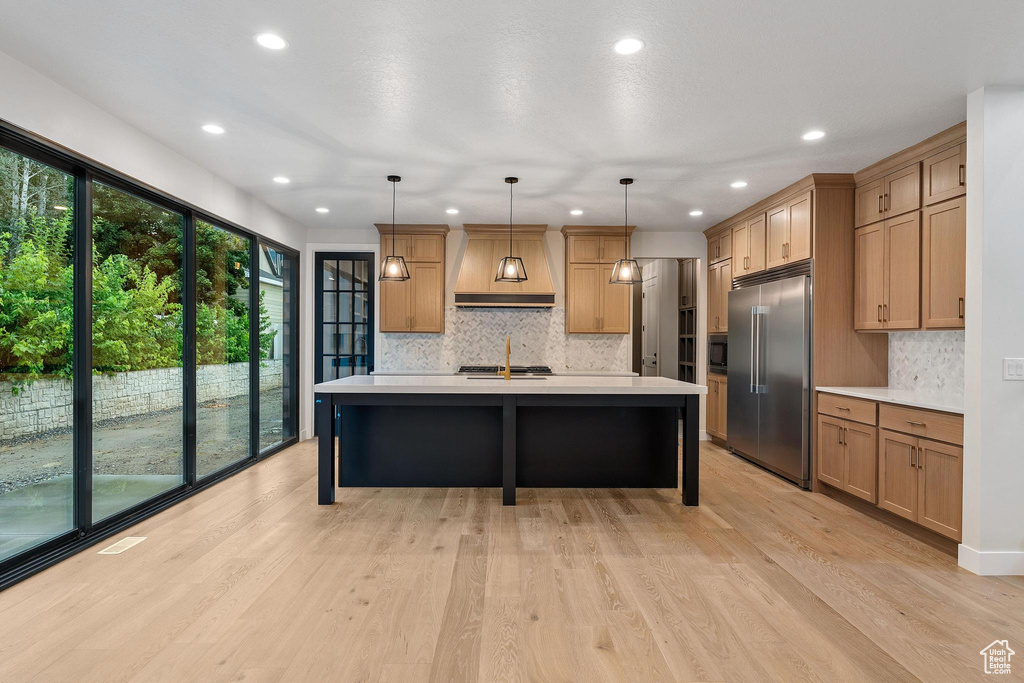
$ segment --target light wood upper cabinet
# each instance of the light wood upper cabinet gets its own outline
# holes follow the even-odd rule
[[[409,266],[410,272],[410,328],[410,332],[432,332],[443,331],[444,300],[443,266],[438,262],[411,262]]]
[[[859,227],[879,221],[884,218],[883,199],[883,177],[871,182],[856,186],[855,192],[855,226]]]
[[[883,206],[885,210],[885,217],[889,218],[919,209],[921,205],[921,163],[914,163],[885,177],[883,189]]]
[[[734,265],[733,269],[737,277],[763,271],[766,266],[766,215],[762,213],[744,222],[736,225],[732,231],[733,237],[732,260]]]
[[[444,283],[445,244],[448,227],[444,225],[409,225],[399,226],[392,245],[391,225],[377,224],[381,236],[381,249],[384,255],[394,253],[406,259],[411,279],[402,282],[384,281],[380,283],[380,332],[390,333],[409,332],[444,333],[445,288]]]
[[[609,283],[615,264],[601,264],[600,270],[599,283],[601,287],[600,302],[600,332],[606,334],[628,334],[630,330],[630,304],[632,292],[632,286]]]
[[[679,260],[679,270],[678,274],[679,282],[679,308],[691,308],[696,306],[696,293],[697,289],[696,280],[696,267],[697,259],[691,258]]]
[[[916,162],[875,180],[857,185],[855,192],[855,227],[860,227],[887,218],[891,218],[921,208],[921,162]]]
[[[929,156],[923,161],[923,188],[924,202],[926,206],[964,195],[966,191],[966,142],[956,146]]]
[[[769,269],[812,257],[812,192],[809,191],[769,209],[766,214],[766,235],[767,246],[766,265]]]
[[[571,235],[567,237],[567,258],[569,262],[578,263],[612,263],[626,256],[625,239],[620,233],[619,235]]]
[[[920,325],[920,213],[914,213],[885,221],[885,265],[883,285],[883,327],[888,330],[907,329],[917,329]]]
[[[766,213],[766,266],[770,269],[785,264],[785,245],[788,238],[788,225],[787,204],[783,203],[769,209]]]
[[[712,236],[708,237],[708,263],[714,263],[731,258],[732,252],[732,229],[727,229]]]
[[[855,250],[854,259],[855,266],[854,283],[854,328],[858,330],[882,329],[882,304],[884,296],[884,278],[885,256],[884,224],[875,223],[856,229],[854,245]]]
[[[922,213],[922,324],[924,328],[952,329],[963,328],[965,324],[966,196],[925,207]]]
[[[918,506],[918,490],[916,460],[917,438],[882,429],[879,433],[878,464],[878,483],[879,507],[912,521],[916,521]]]
[[[623,235],[617,235],[613,236],[602,236],[600,239],[600,258],[602,263],[613,263],[620,259],[626,258],[626,241]]]
[[[709,266],[708,273],[708,333],[723,333],[728,331],[728,293],[732,287],[732,263],[730,259]]]
[[[962,524],[962,465],[963,449],[960,447],[919,438],[917,447],[918,469],[918,523],[932,530],[958,541],[961,540]]]
[[[601,290],[600,276],[601,266],[596,263],[569,263],[567,267],[567,331],[571,333],[600,333],[599,319],[601,312],[600,294]]]

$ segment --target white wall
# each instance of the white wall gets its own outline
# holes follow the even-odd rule
[[[1024,574],[1024,447],[1024,382],[1002,382],[1002,358],[1024,356],[1024,270],[1019,263],[1024,256],[1024,124],[1024,88],[985,88],[968,95],[967,236],[965,419],[963,541],[959,548],[959,565],[977,573],[987,575]]]
[[[4,53],[0,53],[0,118],[171,195],[262,235],[298,249],[302,248],[306,240],[305,228],[274,210],[257,198],[244,192],[73,92],[50,80]]]

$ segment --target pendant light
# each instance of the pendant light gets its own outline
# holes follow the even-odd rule
[[[392,183],[393,187],[392,235],[391,248],[391,253],[385,257],[382,263],[380,272],[379,281],[405,281],[410,279],[410,275],[404,257],[395,254],[396,243],[395,238],[395,212],[397,183],[401,181],[401,177],[397,175],[388,175],[387,180]]]
[[[630,285],[642,283],[642,278],[640,268],[636,260],[628,257],[629,251],[628,224],[628,186],[634,182],[632,178],[623,178],[619,181],[624,187],[624,258],[620,259],[615,262],[609,282],[611,284],[619,284]]]
[[[514,283],[528,280],[522,259],[513,255],[513,214],[512,210],[513,194],[513,185],[518,182],[518,177],[506,177],[504,181],[510,185],[510,208],[509,231],[509,249],[508,256],[501,258],[494,282],[509,282]]]

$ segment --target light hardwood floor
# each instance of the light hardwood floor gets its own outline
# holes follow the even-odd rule
[[[1024,579],[978,577],[957,568],[952,558],[821,495],[803,492],[709,444],[702,444],[702,506],[684,509],[675,490],[520,490],[518,508],[501,507],[499,489],[343,489],[334,507],[316,506],[314,445],[308,442],[290,449],[129,530],[149,539],[120,556],[97,556],[101,544],[0,593],[0,681],[437,681],[874,680],[983,680],[980,650],[997,638],[1024,652]]]

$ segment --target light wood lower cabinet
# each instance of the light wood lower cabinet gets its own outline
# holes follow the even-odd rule
[[[876,503],[876,445],[877,431],[875,427],[825,415],[819,414],[817,434],[818,464],[818,476],[820,480],[872,503]]]
[[[722,375],[708,374],[707,378],[708,388],[706,418],[706,431],[708,435],[723,440],[727,439],[727,395],[728,388],[726,376]]]
[[[879,506],[891,512],[957,541],[961,541],[962,525],[962,459],[963,451],[961,447],[881,429],[879,436]]]

